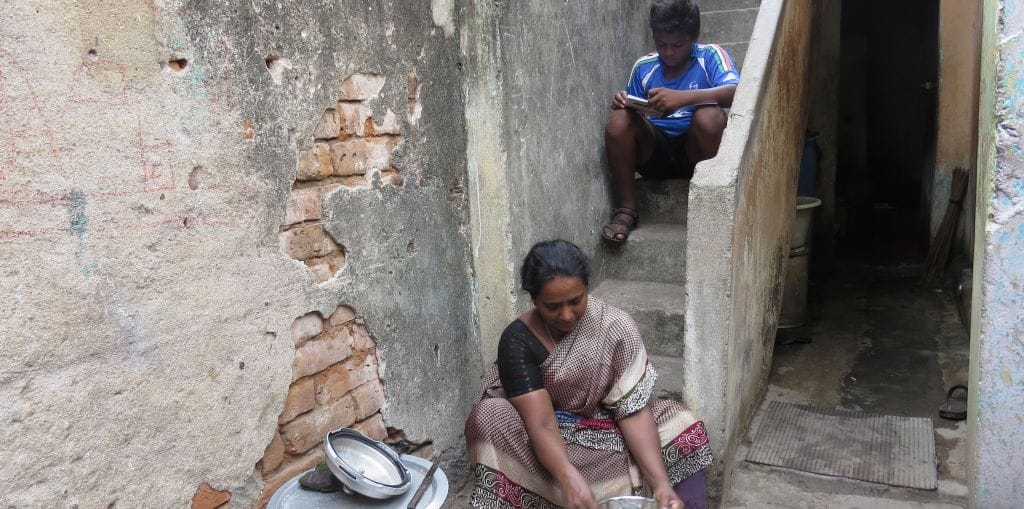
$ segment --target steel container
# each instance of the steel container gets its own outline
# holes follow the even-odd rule
[[[384,443],[366,437],[356,430],[349,428],[343,428],[327,434],[324,444],[327,466],[337,479],[352,491],[371,498],[384,499],[405,493],[411,484],[409,471],[401,461],[398,454]]]

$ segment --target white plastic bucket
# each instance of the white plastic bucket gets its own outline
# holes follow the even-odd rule
[[[804,325],[806,321],[807,309],[808,257],[809,251],[807,247],[799,247],[791,250],[787,262],[786,275],[783,292],[783,296],[777,328],[785,328],[798,327]]]
[[[817,198],[804,196],[798,196],[796,203],[796,216],[791,234],[790,248],[794,249],[805,246],[813,215],[814,209],[822,205],[821,200]]]

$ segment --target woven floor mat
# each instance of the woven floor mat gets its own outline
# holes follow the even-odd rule
[[[891,416],[841,410],[829,410],[771,400],[759,426],[751,448],[746,457],[747,461],[833,476],[837,476],[891,485],[934,490],[937,486],[937,473],[933,424],[931,419]]]

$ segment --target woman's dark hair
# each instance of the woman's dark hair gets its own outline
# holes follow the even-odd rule
[[[696,39],[700,36],[700,11],[697,5],[691,0],[655,0],[650,9],[650,27],[653,33],[657,34],[682,33]]]
[[[532,299],[536,298],[545,283],[557,276],[580,277],[585,287],[589,284],[590,266],[588,257],[573,243],[563,240],[551,240],[538,243],[534,245],[524,259],[521,270],[521,282],[523,290],[529,293]]]

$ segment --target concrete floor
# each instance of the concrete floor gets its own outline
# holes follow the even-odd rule
[[[846,265],[837,267],[830,281],[809,288],[809,318],[806,326],[783,331],[786,337],[811,337],[811,343],[777,344],[765,402],[775,400],[892,415],[932,418],[935,425],[940,487],[933,491],[902,488],[759,465],[744,461],[764,408],[758,412],[730,465],[730,481],[721,506],[726,507],[819,508],[902,507],[967,507],[967,494],[965,464],[966,425],[939,418],[938,409],[945,399],[946,388],[966,381],[968,362],[968,335],[961,323],[952,297],[948,292],[918,287],[914,278],[915,267],[907,265],[883,268]]]

